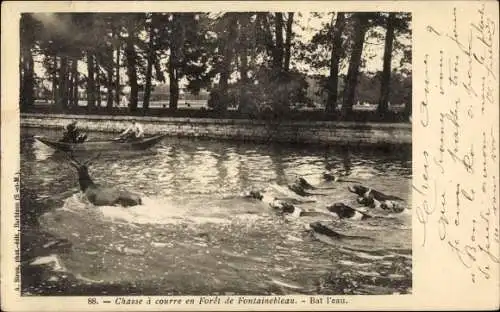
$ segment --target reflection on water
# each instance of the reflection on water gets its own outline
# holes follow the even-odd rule
[[[143,194],[144,204],[133,208],[91,206],[79,193],[77,177],[64,155],[32,139],[35,130],[22,129],[21,167],[24,225],[23,234],[23,293],[28,294],[119,294],[123,293],[154,294],[285,294],[293,293],[316,294],[376,294],[405,293],[411,290],[411,217],[409,212],[396,215],[384,215],[362,222],[333,220],[328,216],[292,219],[276,215],[265,203],[235,197],[243,190],[254,189],[281,190],[298,175],[306,177],[313,185],[332,186],[321,180],[321,174],[325,169],[350,173],[350,177],[381,191],[402,197],[410,202],[411,156],[409,149],[378,151],[371,149],[319,148],[278,145],[263,145],[167,138],[152,151],[103,154],[92,163],[89,171],[95,182],[127,189]],[[347,184],[341,183],[321,192],[326,196],[315,196],[316,203],[303,204],[303,208],[324,211],[327,204],[340,201],[356,206],[354,196],[347,191]],[[334,241],[320,235],[312,235],[308,229],[311,222],[324,220],[333,221],[337,229],[353,235],[369,236],[369,240]],[[38,271],[38,266],[28,265],[34,259],[49,262],[51,270]],[[81,160],[92,158],[92,153],[77,155]],[[56,133],[46,131],[40,134],[56,137]],[[105,137],[105,133],[92,135]]]

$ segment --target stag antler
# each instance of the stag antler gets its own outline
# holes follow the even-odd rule
[[[72,152],[70,151],[69,153],[65,151],[63,151],[66,156],[72,165],[76,168],[87,166],[93,161],[99,157],[100,157],[101,153],[100,151],[97,155],[96,155],[90,158],[82,163],[80,162],[74,157]]]

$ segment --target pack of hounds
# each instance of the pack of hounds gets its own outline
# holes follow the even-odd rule
[[[326,206],[327,212],[305,210],[297,205],[314,202],[316,201],[306,197],[320,195],[326,195],[319,193],[312,193],[316,190],[334,189],[331,187],[315,187],[302,177],[297,177],[293,183],[288,185],[288,189],[300,197],[270,197],[264,192],[252,190],[240,194],[241,197],[249,199],[262,201],[269,204],[270,207],[283,214],[290,214],[296,217],[330,214],[335,214],[341,219],[345,219],[364,220],[372,217],[371,214],[358,208],[354,208],[341,202],[337,202]],[[118,206],[128,207],[142,204],[141,196],[130,191],[102,185],[95,183],[89,174],[88,169],[91,160],[82,163],[77,160],[71,155],[67,154],[70,164],[77,170],[80,189],[87,199],[95,206]],[[396,196],[388,195],[381,192],[358,184],[348,186],[348,190],[357,195],[357,202],[370,209],[380,209],[392,213],[402,213],[405,209],[404,200]],[[334,183],[349,182],[356,182],[326,171],[322,176],[323,180]]]
[[[388,213],[402,213],[405,209],[404,200],[399,197],[385,194],[381,192],[359,184],[355,184],[347,187],[349,191],[357,196],[357,202],[370,210],[375,209],[386,211]],[[259,191],[252,190],[241,194],[245,197],[268,202],[269,206],[284,214],[290,214],[296,217],[305,216],[312,216],[325,214],[324,212],[313,210],[314,211],[302,209],[297,205],[314,202],[316,200],[304,200],[291,197],[275,197],[266,199],[265,195]],[[326,206],[327,215],[334,214],[341,219],[363,220],[374,217],[364,209],[354,208],[341,202],[337,202]],[[302,197],[325,195],[321,193],[312,193],[313,190],[319,190],[334,189],[331,187],[324,187],[320,188],[312,185],[303,177],[297,177],[294,182],[287,186],[289,190]],[[356,182],[354,181],[345,179],[330,172],[326,172],[322,174],[324,180],[330,182]]]

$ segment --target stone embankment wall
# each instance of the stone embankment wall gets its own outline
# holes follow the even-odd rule
[[[332,122],[324,121],[289,121],[269,122],[258,120],[178,118],[158,117],[148,117],[73,115],[67,115],[21,114],[21,127],[27,127],[61,129],[71,121],[76,119],[79,128],[83,130],[116,133],[121,131],[127,127],[131,119],[136,118],[143,126],[146,134],[166,133],[172,136],[255,141],[260,142],[284,142],[291,143],[324,144],[411,144],[412,140],[412,133],[411,124],[397,123],[393,124],[377,123]]]

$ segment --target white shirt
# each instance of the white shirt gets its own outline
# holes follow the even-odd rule
[[[120,106],[125,107],[129,106],[128,105],[128,101],[126,96],[122,96]]]
[[[121,134],[123,135],[128,134],[126,133],[133,132],[134,133],[136,137],[142,137],[144,136],[144,132],[142,127],[139,123],[135,123],[131,125]]]

